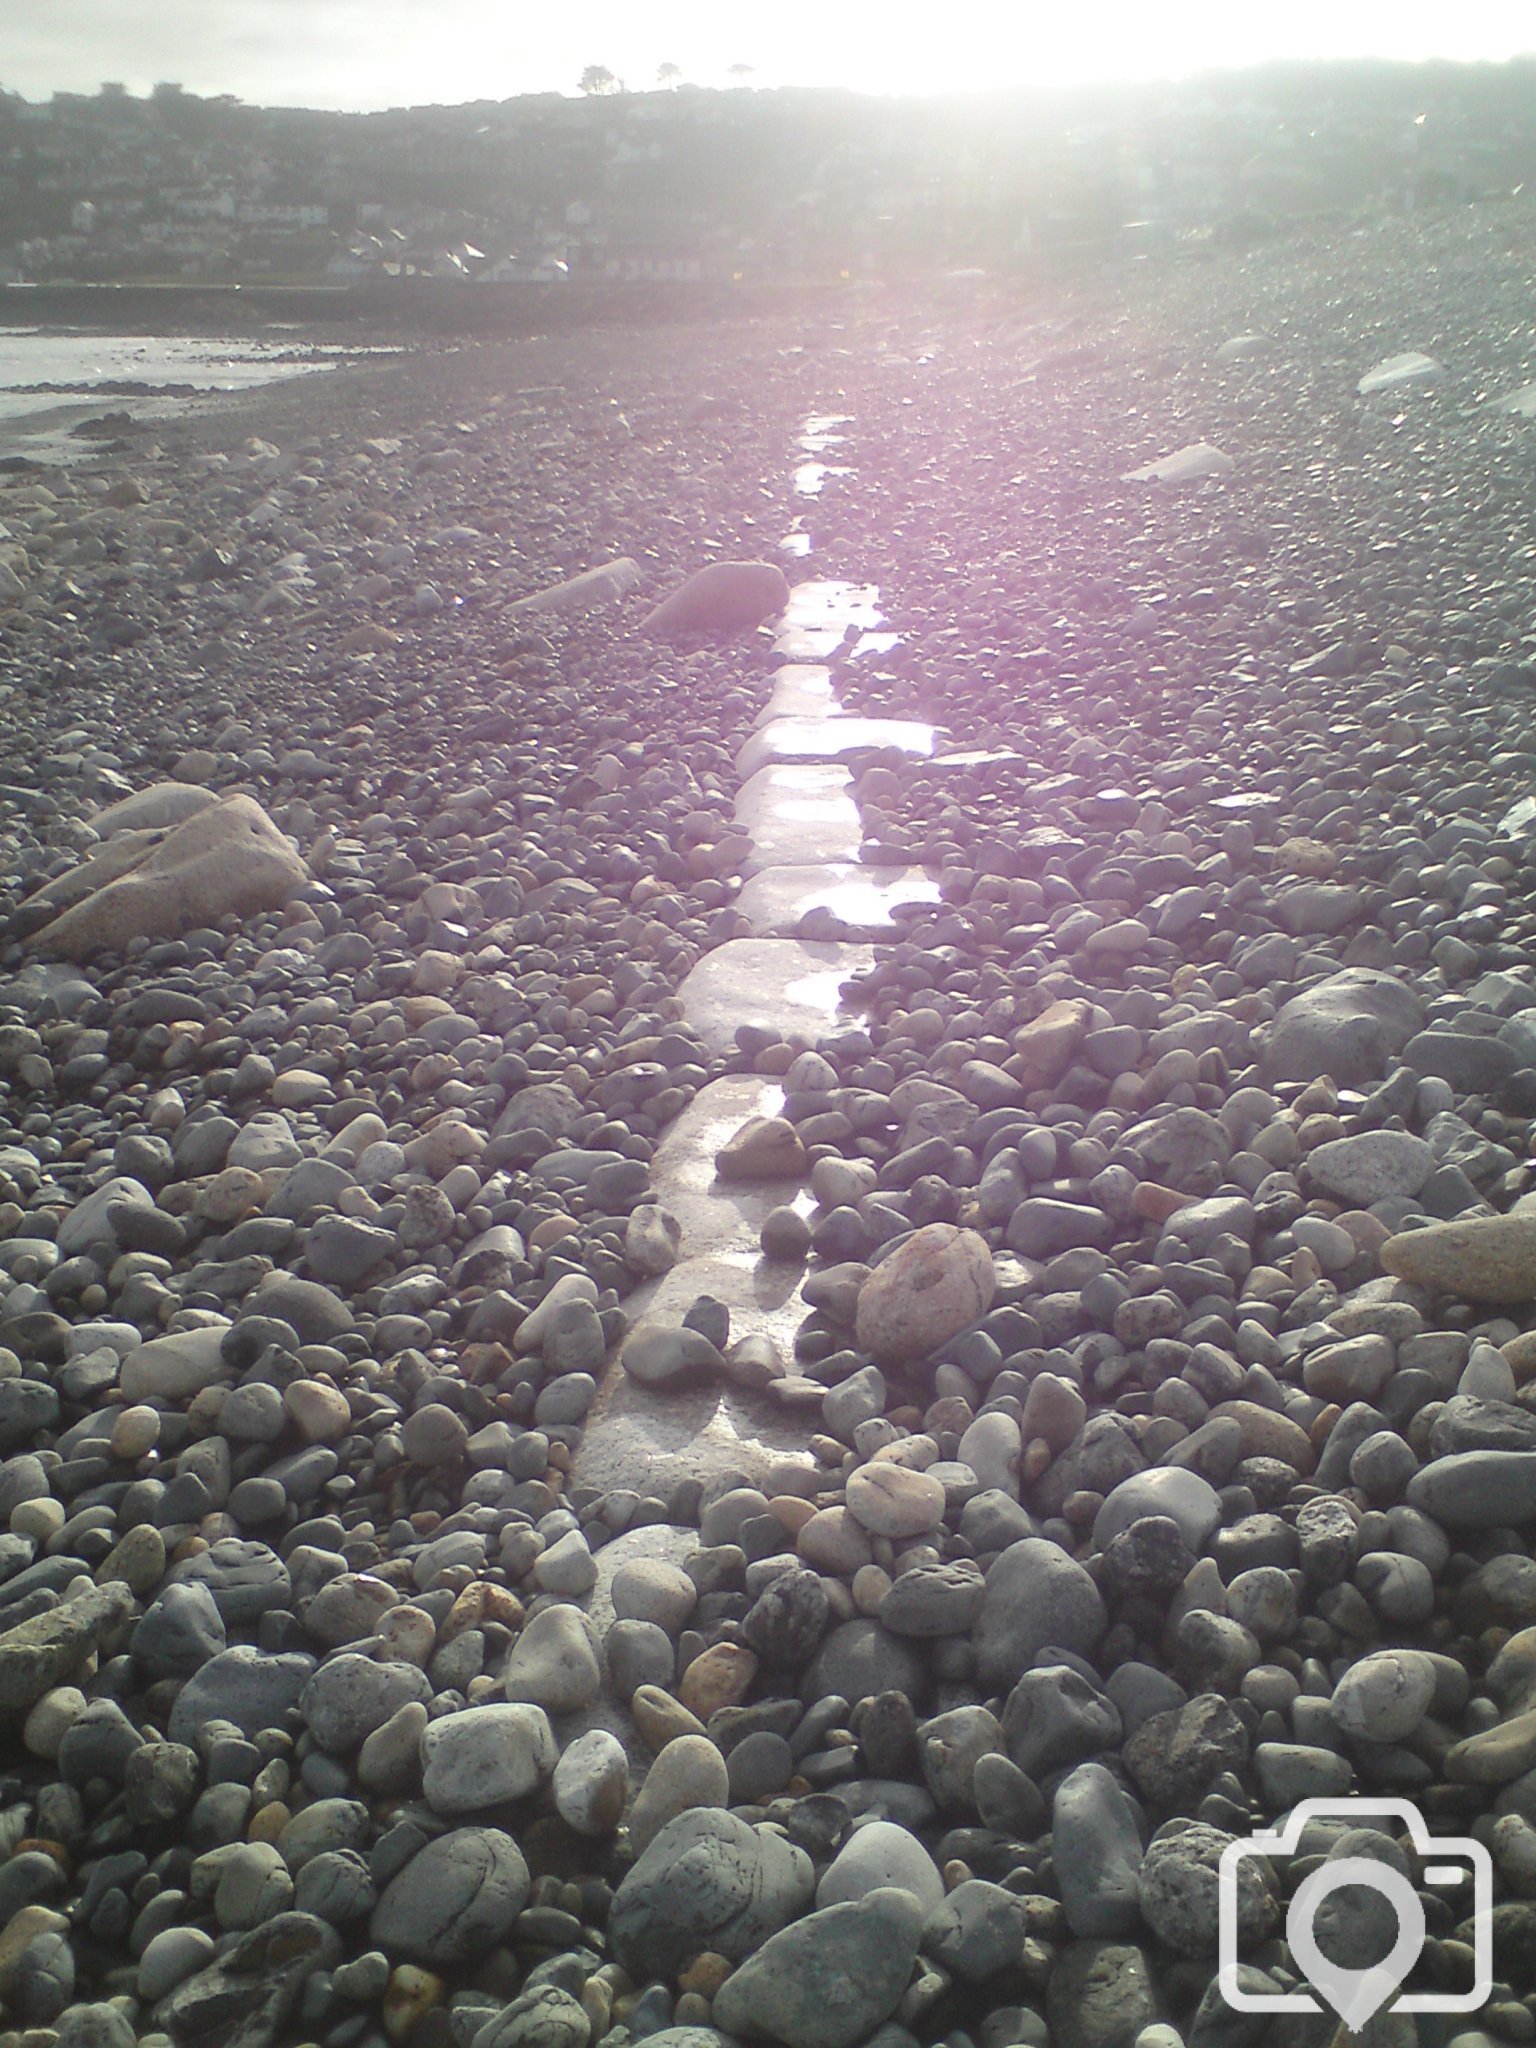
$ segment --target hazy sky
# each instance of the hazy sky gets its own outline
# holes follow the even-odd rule
[[[850,85],[877,92],[933,91],[1177,75],[1283,57],[1503,58],[1536,48],[1536,10],[1525,0],[1239,0],[976,0],[824,0],[821,6],[724,5],[718,0],[318,0],[0,0],[0,85],[38,100],[60,89],[93,92],[103,79],[123,80],[136,94],[165,79],[200,93],[232,92],[254,103],[360,108],[505,97],[532,91],[572,91],[585,65],[604,64],[636,89],[654,86],[658,65],[673,62],[694,83],[726,85],[732,65],[751,65],[753,84]]]

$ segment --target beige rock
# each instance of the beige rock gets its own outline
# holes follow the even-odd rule
[[[742,1182],[799,1178],[807,1166],[806,1150],[794,1126],[783,1117],[749,1117],[715,1155],[715,1168],[720,1180]]]
[[[729,1797],[729,1781],[725,1760],[716,1746],[704,1735],[684,1735],[668,1744],[656,1758],[634,1803],[629,1826],[631,1847],[638,1856],[667,1823],[686,1811],[699,1807],[725,1807]]]
[[[637,586],[643,578],[639,566],[631,557],[621,556],[518,600],[507,607],[508,614],[533,613],[578,614],[612,604]]]
[[[60,1686],[44,1694],[27,1715],[22,1732],[23,1745],[30,1754],[51,1762],[56,1759],[64,1736],[87,1707],[86,1695],[75,1686]]]
[[[656,1752],[683,1735],[703,1735],[703,1725],[696,1715],[663,1689],[654,1685],[643,1685],[636,1690],[631,1701],[631,1710],[640,1736]]]
[[[23,1906],[11,1916],[0,1931],[0,1998],[9,1991],[11,1980],[26,1949],[41,1935],[54,1934],[63,1939],[70,1934],[70,1923],[64,1916],[43,1905],[34,1903]]]
[[[345,1395],[335,1386],[312,1380],[299,1380],[291,1383],[284,1391],[284,1406],[293,1418],[304,1441],[308,1443],[330,1442],[351,1431],[351,1411]]]
[[[845,1506],[817,1510],[800,1528],[796,1545],[798,1554],[805,1563],[819,1570],[841,1577],[849,1577],[874,1560],[868,1533]]]
[[[401,1602],[396,1588],[369,1573],[345,1573],[327,1583],[311,1598],[305,1611],[305,1630],[328,1650],[373,1636],[382,1617]]]
[[[558,1714],[590,1705],[600,1691],[602,1674],[594,1630],[581,1610],[567,1603],[557,1603],[537,1611],[516,1640],[504,1671],[503,1689],[508,1702],[532,1704]]]
[[[403,1603],[384,1613],[377,1622],[376,1629],[384,1658],[389,1661],[406,1662],[424,1668],[437,1644],[437,1629],[431,1614],[412,1603]]]
[[[425,1705],[418,1701],[409,1701],[400,1707],[391,1718],[366,1738],[359,1753],[357,1772],[359,1785],[368,1791],[398,1793],[408,1790],[419,1781],[420,1741],[430,1722]]]
[[[258,803],[240,794],[221,800],[167,831],[126,873],[119,873],[64,910],[28,940],[30,946],[80,961],[103,949],[122,950],[134,937],[170,937],[194,927],[281,906],[308,882],[310,870]]]
[[[1041,1440],[1057,1455],[1066,1450],[1083,1428],[1088,1414],[1087,1404],[1077,1387],[1055,1374],[1043,1373],[1032,1380],[1026,1397],[1020,1431],[1023,1441]]]
[[[136,867],[164,839],[165,831],[146,828],[124,828],[91,850],[84,861],[43,885],[27,901],[28,906],[45,906],[61,909],[79,902]]]
[[[1524,1385],[1536,1376],[1536,1332],[1524,1331],[1500,1347],[1519,1385]]]
[[[137,1405],[122,1410],[114,1423],[110,1443],[113,1455],[126,1460],[136,1460],[155,1447],[159,1439],[161,1424],[160,1411],[147,1405]]]
[[[979,1233],[946,1223],[932,1223],[919,1229],[876,1267],[859,1291],[855,1324],[856,1344],[883,1363],[901,1363],[921,1358],[984,1315],[994,1296],[995,1279],[990,1248]]]
[[[229,1165],[199,1184],[193,1212],[213,1223],[228,1224],[239,1220],[264,1205],[267,1194],[266,1184],[260,1174],[246,1167]]]
[[[1504,1215],[1438,1224],[1393,1236],[1381,1247],[1380,1258],[1386,1271],[1404,1280],[1475,1303],[1521,1303],[1536,1298],[1536,1212],[1518,1211]]]
[[[1232,1417],[1242,1429],[1241,1456],[1273,1458],[1289,1466],[1301,1476],[1309,1475],[1315,1465],[1315,1449],[1305,1430],[1290,1418],[1249,1400],[1236,1399],[1217,1404],[1211,1411],[1213,1417]]]
[[[717,562],[700,569],[666,599],[643,621],[639,630],[654,637],[666,638],[700,634],[728,635],[751,628],[782,611],[789,601],[789,585],[781,569],[767,562]]]
[[[149,1599],[158,1587],[166,1571],[166,1546],[160,1531],[149,1524],[139,1524],[129,1529],[100,1563],[95,1574],[98,1583],[122,1582],[140,1599]]]
[[[442,2002],[445,1991],[443,1980],[430,1971],[412,1964],[400,1964],[392,1971],[383,2002],[382,2017],[385,2036],[392,2043],[402,2043],[408,2040],[428,2013]]]
[[[909,1469],[890,1462],[876,1462],[859,1468],[848,1476],[845,1496],[850,1513],[872,1534],[896,1540],[927,1534],[942,1525],[946,1498],[942,1483],[925,1472]]]
[[[611,1833],[619,1823],[628,1795],[628,1759],[622,1743],[607,1729],[593,1728],[581,1735],[564,1750],[553,1774],[552,1789],[557,1811],[569,1827],[582,1836],[595,1837]]]
[[[1014,1055],[1004,1069],[1027,1090],[1053,1087],[1066,1072],[1091,1020],[1091,1006],[1082,998],[1055,1001],[1037,1017],[1020,1028],[1013,1037]]]
[[[217,802],[216,794],[208,789],[179,782],[165,781],[121,799],[100,812],[91,822],[103,839],[128,831],[167,829],[181,823]]]
[[[670,1270],[677,1262],[682,1236],[681,1224],[676,1215],[659,1203],[645,1203],[632,1211],[627,1224],[624,1245],[624,1259],[631,1270],[645,1276],[656,1277]]]

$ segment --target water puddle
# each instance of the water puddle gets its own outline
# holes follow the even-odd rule
[[[839,760],[865,751],[890,749],[925,758],[935,753],[936,728],[914,721],[836,714],[819,718],[800,717],[777,719],[759,728],[738,753],[735,767],[744,778],[771,763]]]
[[[764,867],[748,880],[737,902],[737,908],[763,935],[800,936],[801,921],[822,913],[863,938],[888,939],[898,935],[901,926],[892,914],[898,906],[939,903],[938,883],[920,868],[886,869],[877,877],[869,868],[850,863],[825,863],[815,866]]]
[[[851,423],[852,416],[839,414],[810,415],[799,439],[799,447],[810,453],[821,452],[830,447],[843,445],[847,437],[836,430]]]
[[[795,487],[797,494],[806,497],[818,497],[828,479],[846,477],[853,473],[849,467],[827,464],[813,460],[800,464],[795,473]]]
[[[745,866],[749,875],[766,866],[800,866],[857,861],[862,838],[859,814],[851,793],[852,774],[838,763],[773,765],[759,770],[741,786],[734,808],[735,819],[752,840],[753,850]]]
[[[888,653],[901,642],[902,637],[898,632],[864,632],[849,652],[849,661],[858,661],[873,655]]]
[[[753,723],[759,728],[781,718],[812,718],[832,715],[836,709],[829,667],[817,664],[789,664],[776,671],[773,695]]]

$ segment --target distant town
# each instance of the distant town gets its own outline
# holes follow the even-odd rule
[[[0,283],[380,285],[420,278],[454,288],[598,281],[803,281],[1026,266],[1059,251],[1117,242],[1147,248],[1290,230],[1312,219],[1504,200],[1536,192],[1536,60],[1500,66],[1290,65],[1178,84],[1096,89],[1090,93],[898,101],[843,90],[695,88],[664,63],[650,89],[628,90],[600,63],[588,67],[577,94],[352,114],[248,106],[231,96],[199,97],[169,81],[138,97],[118,83],[37,103],[0,91]]]

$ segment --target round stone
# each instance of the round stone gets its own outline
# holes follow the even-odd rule
[[[684,1735],[667,1744],[654,1761],[635,1802],[630,1821],[630,1839],[637,1855],[644,1851],[664,1826],[691,1809],[725,1807],[731,1794],[726,1763],[718,1748],[705,1735]]]
[[[860,1467],[850,1474],[846,1486],[847,1509],[873,1535],[899,1540],[927,1534],[943,1524],[945,1501],[944,1486],[929,1473],[883,1460]]]
[[[555,1713],[567,1712],[591,1705],[601,1691],[602,1671],[592,1626],[579,1608],[558,1603],[535,1612],[512,1647],[503,1678],[503,1689],[508,1701],[529,1703]]]
[[[1436,1687],[1434,1662],[1424,1653],[1407,1649],[1389,1649],[1366,1655],[1350,1667],[1335,1685],[1332,1701],[1335,1716],[1345,1732],[1372,1742],[1389,1744],[1403,1741],[1414,1733],[1430,1710]]]
[[[553,1795],[559,1816],[579,1835],[596,1837],[611,1833],[618,1825],[628,1794],[628,1763],[623,1744],[607,1729],[592,1729],[572,1742],[561,1755],[553,1776]]]

